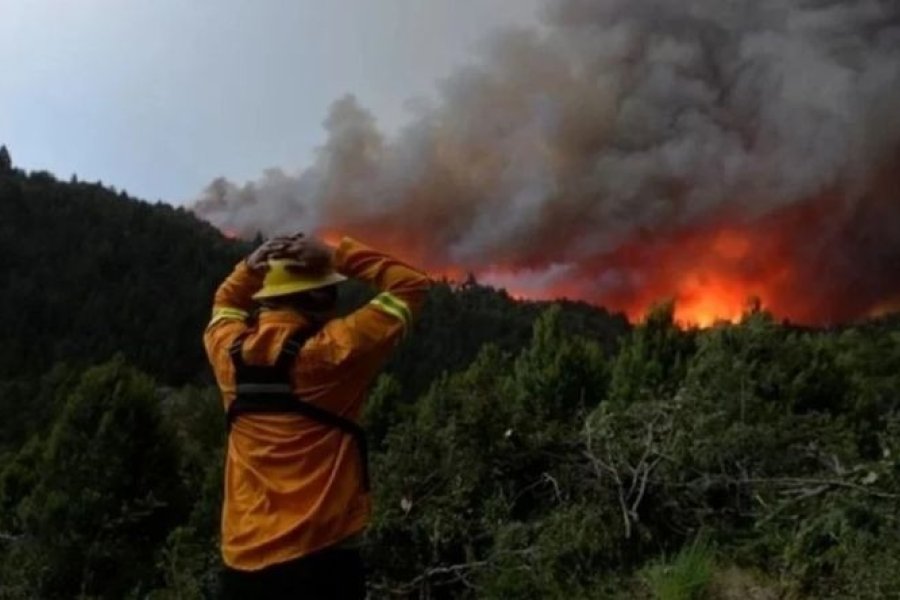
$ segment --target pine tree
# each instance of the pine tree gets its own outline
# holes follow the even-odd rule
[[[0,580],[12,575],[9,564],[16,566],[16,577],[32,582],[24,597],[65,598],[76,590],[89,597],[124,598],[134,588],[157,583],[154,554],[174,525],[186,518],[185,490],[179,476],[176,440],[163,421],[154,381],[117,359],[86,371],[67,397],[48,435],[34,448],[26,447],[17,460],[23,467],[30,465],[33,473],[31,489],[13,511],[21,531],[20,542],[11,552],[16,561],[0,560]],[[4,483],[0,488],[8,487],[9,474],[5,474]]]
[[[0,174],[7,173],[12,170],[12,162],[10,154],[6,146],[4,145],[0,145]]]

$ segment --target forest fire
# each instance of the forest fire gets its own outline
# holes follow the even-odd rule
[[[758,303],[782,317],[808,322],[823,322],[830,317],[808,308],[800,293],[791,291],[802,284],[787,255],[778,256],[783,244],[774,237],[765,237],[760,232],[727,227],[631,242],[576,268],[556,266],[513,267],[487,263],[482,268],[444,263],[424,251],[421,240],[404,241],[395,231],[376,226],[336,226],[331,230],[319,232],[320,237],[333,244],[339,241],[341,231],[360,237],[427,267],[434,277],[460,282],[472,275],[478,281],[503,288],[514,298],[520,300],[551,300],[563,298],[586,301],[626,314],[631,321],[638,322],[653,305],[666,300],[675,301],[675,320],[686,326],[707,327],[719,321],[737,322],[753,303]],[[610,272],[628,275],[629,281],[622,281],[618,286],[605,283]]]
[[[581,256],[577,261],[558,261],[551,250],[579,244],[579,231],[535,244],[535,249],[548,251],[520,254],[505,264],[486,254],[483,260],[454,261],[441,241],[447,235],[433,215],[426,228],[413,226],[398,212],[358,215],[344,223],[339,212],[328,217],[334,220],[309,232],[335,245],[342,235],[352,235],[427,268],[434,277],[461,282],[473,275],[477,281],[506,289],[513,298],[524,300],[578,299],[624,313],[633,322],[638,322],[654,304],[669,300],[675,301],[675,318],[681,325],[706,327],[720,321],[737,322],[752,305],[761,306],[779,317],[803,324],[831,324],[900,310],[900,283],[889,275],[897,273],[895,231],[897,204],[892,198],[897,169],[882,168],[865,195],[852,203],[839,193],[821,194],[752,219],[734,212],[732,205],[705,225],[637,232],[608,251]],[[226,237],[251,236],[235,227],[222,228]]]
[[[893,257],[898,249],[892,245],[893,216],[897,208],[890,182],[899,171],[885,167],[869,188],[866,196],[852,203],[839,193],[823,193],[753,219],[735,212],[731,205],[704,225],[651,232],[638,232],[610,250],[567,263],[550,261],[534,253],[529,259],[502,263],[486,255],[482,265],[477,261],[455,263],[429,244],[429,239],[440,239],[443,232],[406,226],[401,216],[379,215],[321,229],[319,235],[336,244],[341,233],[361,237],[427,268],[436,277],[463,282],[471,273],[478,281],[506,289],[513,298],[525,300],[550,300],[562,298],[585,301],[624,313],[635,323],[654,305],[662,301],[675,301],[675,320],[686,326],[707,327],[719,321],[737,322],[750,307],[762,306],[778,317],[806,325],[839,323],[896,310],[900,305],[900,285],[895,278],[881,278],[878,274],[898,273]],[[546,251],[581,241],[561,231],[559,237],[535,246]],[[868,244],[887,243],[877,257]],[[865,231],[863,246],[854,239]]]
[[[900,306],[900,135],[900,67],[895,20],[885,4],[784,2],[773,5],[745,0],[732,4],[701,0],[686,12],[681,3],[651,0],[647,2],[559,0],[550,5],[541,31],[498,33],[483,60],[444,82],[438,101],[393,137],[385,137],[370,114],[351,95],[335,101],[324,123],[327,138],[310,166],[293,175],[271,168],[258,180],[239,185],[222,178],[211,182],[193,209],[224,231],[270,235],[300,230],[319,233],[334,242],[340,232],[355,236],[427,268],[436,276],[462,281],[471,273],[481,282],[507,289],[513,297],[533,299],[571,298],[606,306],[637,321],[658,301],[675,300],[677,320],[700,326],[739,319],[751,301],[794,323],[829,325],[890,311]]]

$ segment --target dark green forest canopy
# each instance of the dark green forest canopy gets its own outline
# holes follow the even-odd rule
[[[205,361],[198,337],[209,315],[211,295],[219,282],[246,248],[229,240],[185,210],[160,203],[154,205],[141,202],[99,184],[75,182],[64,183],[45,172],[27,174],[15,171],[0,175],[0,271],[4,283],[0,311],[0,378],[39,375],[61,360],[84,365],[123,353],[130,361],[167,382],[185,382],[199,377]]]
[[[41,374],[58,361],[93,362],[105,360],[118,353],[168,384],[201,380],[206,366],[199,341],[208,318],[214,288],[249,249],[249,244],[228,239],[185,209],[142,202],[97,183],[61,182],[46,172],[7,171],[0,179],[0,268],[5,284],[0,306],[0,335],[6,342],[0,349],[0,378]],[[457,287],[446,283],[437,285],[418,328],[428,332],[428,346],[412,343],[397,360],[406,365],[414,355],[420,366],[408,365],[412,370],[434,369],[436,364],[451,372],[469,362],[483,343],[489,340],[512,350],[529,338],[531,324],[544,304],[515,302],[503,292],[472,283]],[[565,303],[566,324],[574,331],[599,334],[609,348],[628,327],[623,317],[579,303]],[[349,290],[350,304],[363,300],[366,290]],[[416,373],[418,391],[435,372]]]
[[[633,328],[619,316],[582,303],[524,303],[475,282],[461,284],[437,283],[420,320],[370,394],[364,417],[371,441],[375,513],[364,543],[373,598],[896,598],[900,592],[900,314],[826,330],[787,326],[760,309],[749,309],[742,322],[699,331],[676,327],[671,305],[662,304]],[[0,485],[0,600],[32,598],[205,598],[214,592],[219,565],[217,541],[224,441],[221,402],[211,382],[200,342],[215,286],[251,246],[227,239],[183,209],[144,203],[96,183],[60,182],[48,173],[23,173],[0,151]],[[371,291],[349,285],[343,298],[346,310],[366,300]]]
[[[0,381],[7,391],[0,399],[0,408],[41,396],[34,382],[61,363],[78,369],[120,356],[166,385],[200,384],[212,382],[201,342],[216,286],[251,247],[250,243],[230,240],[188,211],[161,203],[149,204],[97,183],[61,182],[47,172],[26,173],[8,167],[0,176],[0,273],[5,284],[0,303]],[[389,368],[406,391],[413,395],[423,392],[438,375],[465,367],[487,341],[512,352],[528,341],[532,324],[546,303],[522,303],[512,300],[506,293],[471,282],[460,286],[444,282],[436,284],[410,342],[395,356]],[[563,319],[567,330],[598,336],[609,350],[628,326],[624,318],[581,303],[566,302]],[[371,292],[362,286],[349,286],[343,299],[346,311],[367,300]],[[43,414],[44,406],[35,406],[34,413]]]

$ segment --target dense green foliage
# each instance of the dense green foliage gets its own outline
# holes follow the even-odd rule
[[[471,598],[895,598],[900,586],[900,318],[888,318],[834,330],[797,329],[780,324],[763,311],[750,310],[740,324],[685,331],[673,324],[671,305],[661,305],[632,329],[620,317],[580,304],[517,303],[500,291],[470,284],[438,284],[415,331],[372,390],[365,416],[372,440],[376,514],[365,541],[373,597]],[[7,283],[0,304],[3,344],[0,372],[0,598],[201,598],[215,591],[223,435],[220,401],[209,382],[199,342],[214,286],[247,247],[230,242],[182,210],[133,202],[95,184],[61,184],[45,173],[27,175],[9,167],[0,174],[0,272]],[[357,288],[347,300],[351,305],[363,299]]]
[[[170,383],[182,384],[203,373],[205,358],[196,338],[209,314],[209,303],[196,300],[210,297],[218,283],[245,249],[224,239],[214,228],[201,222],[186,210],[134,201],[125,195],[92,183],[61,183],[45,171],[26,175],[14,171],[0,176],[0,272],[4,278],[0,307],[0,378],[33,377],[49,370],[56,362],[69,361],[84,366],[122,353],[128,361]]]

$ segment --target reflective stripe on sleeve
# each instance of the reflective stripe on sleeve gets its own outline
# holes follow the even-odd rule
[[[372,305],[386,313],[399,319],[403,324],[405,328],[409,328],[412,322],[412,314],[406,302],[388,292],[383,292],[374,298],[371,302]]]
[[[248,312],[240,309],[229,307],[221,307],[213,310],[212,317],[207,327],[209,327],[222,320],[236,320],[243,321],[247,319],[249,315]]]

